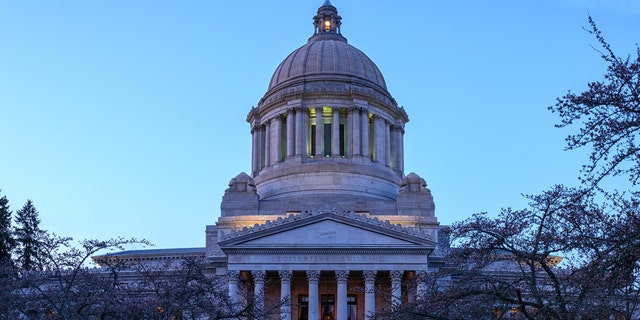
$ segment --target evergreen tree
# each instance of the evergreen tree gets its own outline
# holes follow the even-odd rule
[[[11,253],[15,245],[15,242],[12,236],[11,227],[11,217],[12,213],[9,208],[8,201],[5,195],[0,198],[0,265],[5,263],[11,261]]]
[[[41,254],[42,246],[41,240],[44,233],[39,227],[40,220],[38,216],[38,212],[31,200],[27,200],[24,206],[16,212],[15,223],[16,221],[15,234],[17,245],[17,259],[23,269],[30,270],[36,268],[41,270],[40,260],[39,258]]]

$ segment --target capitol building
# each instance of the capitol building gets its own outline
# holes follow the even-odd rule
[[[416,174],[404,172],[404,148],[405,124],[410,120],[406,110],[399,106],[388,90],[382,72],[365,53],[349,44],[342,32],[342,18],[330,1],[326,0],[313,17],[313,28],[306,43],[289,54],[275,69],[265,94],[247,115],[252,141],[251,169],[233,176],[223,196],[218,221],[206,227],[206,248],[139,250],[119,253],[122,257],[137,258],[156,256],[205,255],[213,273],[226,278],[231,299],[237,302],[245,291],[255,293],[258,308],[268,308],[270,303],[284,302],[276,319],[305,319],[366,320],[378,309],[423,298],[426,273],[443,265],[443,255],[433,198],[423,178]]]

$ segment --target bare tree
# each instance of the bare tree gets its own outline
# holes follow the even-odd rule
[[[628,175],[630,181],[636,184],[640,181],[640,146],[636,140],[639,136],[640,124],[640,47],[637,47],[636,57],[627,56],[623,58],[615,54],[590,16],[589,16],[590,32],[595,36],[602,48],[601,56],[609,65],[602,81],[589,82],[587,90],[579,94],[569,92],[557,100],[556,104],[548,109],[559,114],[561,121],[556,127],[579,126],[578,132],[570,135],[566,138],[568,150],[591,146],[589,161],[583,166],[583,181],[590,184],[596,185],[606,176]]]
[[[453,248],[446,259],[448,266],[430,275],[430,289],[420,301],[378,313],[378,319],[494,319],[506,316],[528,319],[632,319],[637,317],[638,297],[638,265],[640,234],[638,228],[638,200],[605,199],[603,204],[596,204],[590,192],[557,186],[539,195],[531,196],[529,208],[518,210],[506,208],[495,219],[485,213],[477,214],[452,226]]]
[[[84,240],[74,244],[71,238],[60,237],[47,234],[40,239],[43,250],[39,259],[41,268],[35,270],[21,269],[15,269],[13,287],[8,289],[14,301],[19,301],[16,311],[28,318],[46,316],[51,319],[85,319],[89,318],[104,319],[110,314],[119,314],[123,306],[120,302],[121,292],[112,273],[104,272],[99,269],[90,267],[91,257],[101,251],[106,250],[122,249],[124,245],[147,242],[134,239],[124,239],[120,238],[103,241],[93,240]],[[111,317],[115,319],[120,317]]]

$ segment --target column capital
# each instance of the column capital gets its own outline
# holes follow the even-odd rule
[[[292,278],[292,271],[288,270],[280,270],[278,272],[281,282],[290,282]]]
[[[310,270],[306,271],[307,278],[309,282],[313,282],[317,283],[319,281],[320,275],[320,271],[314,270]]]
[[[402,276],[403,278],[404,271],[400,270],[394,270],[390,271],[390,277],[392,280],[393,281],[402,281]]]
[[[365,281],[365,282],[374,281],[376,280],[377,271],[375,270],[364,270],[363,273]]]
[[[233,270],[229,271],[228,270],[225,276],[228,282],[231,283],[237,283],[239,280],[239,271]]]
[[[266,275],[266,272],[261,270],[257,270],[251,272],[255,282],[264,283]]]
[[[349,275],[349,271],[347,270],[340,270],[335,272],[336,279],[338,283],[343,282],[347,283]]]
[[[427,279],[428,275],[428,271],[426,270],[416,270],[415,273],[416,277],[419,281],[423,281]]]

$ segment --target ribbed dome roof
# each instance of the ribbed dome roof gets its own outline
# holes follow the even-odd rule
[[[290,81],[305,80],[328,80],[347,77],[354,78],[370,82],[379,86],[386,90],[386,84],[382,74],[373,61],[360,50],[350,45],[345,40],[321,39],[312,39],[307,44],[294,51],[277,67],[271,79],[269,86],[269,90]]]
[[[269,90],[290,81],[303,80],[329,80],[339,78],[349,77],[371,82],[381,87],[386,90],[387,86],[381,72],[373,61],[363,52],[341,39],[336,40],[316,39],[312,38],[308,43],[292,52],[278,67],[271,78],[269,85]]]

